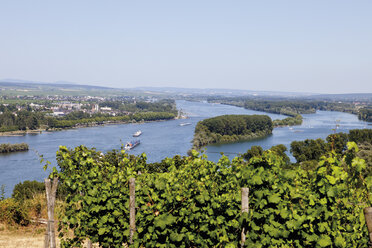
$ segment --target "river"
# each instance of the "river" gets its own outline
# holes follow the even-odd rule
[[[55,154],[61,144],[70,148],[82,145],[96,148],[101,151],[106,151],[114,149],[120,149],[121,144],[133,139],[132,134],[138,130],[142,130],[143,134],[139,137],[142,143],[130,152],[134,154],[147,153],[148,162],[155,162],[167,157],[171,157],[178,154],[185,155],[190,148],[196,123],[202,119],[227,114],[267,114],[273,119],[281,119],[286,117],[282,115],[270,114],[257,111],[247,110],[239,107],[201,102],[177,101],[177,107],[188,114],[189,118],[185,119],[155,122],[136,124],[109,125],[52,132],[44,132],[40,134],[30,134],[23,136],[0,137],[0,143],[28,143],[30,148],[29,152],[22,152],[0,155],[0,185],[5,185],[5,196],[10,197],[14,185],[25,180],[35,180],[42,181],[48,174],[43,171],[38,154],[42,155],[55,165]],[[213,145],[206,147],[206,153],[211,160],[217,161],[223,152],[231,157],[239,153],[244,153],[253,145],[259,145],[266,149],[278,144],[285,144],[288,148],[292,141],[297,140],[324,138],[331,133],[334,128],[339,125],[337,132],[347,132],[351,129],[362,128],[371,128],[367,122],[360,121],[356,116],[347,113],[323,111],[319,111],[314,114],[305,114],[303,124],[292,128],[286,127],[274,129],[273,134],[268,137],[253,141],[228,144]],[[184,126],[178,125],[186,122],[191,124]]]

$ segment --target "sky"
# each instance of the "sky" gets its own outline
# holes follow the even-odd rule
[[[154,87],[225,88],[261,91],[278,91],[324,93],[372,93],[372,0],[313,0],[309,1],[287,0],[238,1],[200,0],[169,1],[81,0],[48,1],[34,0],[0,0],[0,79],[17,79],[46,82],[64,81],[85,84],[124,88],[150,86]]]

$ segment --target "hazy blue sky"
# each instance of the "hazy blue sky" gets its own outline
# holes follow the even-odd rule
[[[59,1],[1,0],[0,7],[0,79],[9,78],[52,82],[61,80],[87,84],[112,86],[116,87],[161,86],[287,91],[334,93],[353,92],[372,92],[372,0],[318,0],[304,1],[294,0],[220,1],[216,0],[154,1],[119,1],[67,0]]]

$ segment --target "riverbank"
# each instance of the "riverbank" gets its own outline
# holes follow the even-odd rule
[[[4,132],[0,132],[0,136],[23,136],[27,134],[36,134],[41,133],[47,129],[38,129],[36,130],[22,130],[14,131]]]
[[[234,143],[238,142],[255,140],[264,138],[272,134],[271,132],[267,131],[260,131],[246,135],[225,135],[221,136],[212,134],[209,137],[205,136],[201,136],[199,140],[194,140],[193,142],[194,144],[193,149],[198,149],[198,150],[205,146],[213,144],[225,144]],[[205,142],[200,142],[203,140]]]
[[[127,121],[105,121],[98,123],[99,122],[84,123],[80,123],[75,125],[75,126],[60,128],[42,128],[35,130],[21,130],[5,132],[0,132],[0,136],[10,137],[17,136],[24,136],[28,134],[40,134],[43,132],[51,132],[67,130],[85,128],[101,126],[110,125],[119,125],[123,124],[140,123],[161,122],[162,121],[175,120],[179,118],[175,117],[173,118],[167,119],[149,120],[137,121],[134,119]],[[181,118],[179,119],[183,119],[185,118]]]

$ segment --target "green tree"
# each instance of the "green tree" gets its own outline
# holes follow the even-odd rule
[[[260,156],[263,154],[263,150],[261,146],[253,146],[248,150],[247,151],[247,152],[242,155],[244,159],[246,159],[248,162],[251,158],[255,157]]]
[[[290,159],[289,158],[285,152],[287,151],[287,147],[285,145],[281,144],[275,146],[273,146],[269,149],[274,152],[281,157],[286,165],[288,165],[290,163]]]
[[[39,123],[38,119],[35,115],[31,115],[28,119],[28,121],[27,119],[29,129],[34,130],[38,129],[39,127]]]
[[[325,142],[321,139],[311,140],[312,139],[307,139],[303,141],[293,141],[290,146],[291,146],[290,152],[291,152],[296,159],[298,163],[305,161],[314,160],[319,160],[320,157],[327,151]]]

